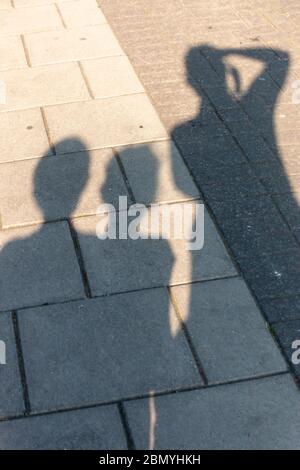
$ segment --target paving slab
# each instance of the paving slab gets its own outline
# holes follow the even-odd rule
[[[102,240],[96,237],[96,231],[101,232],[99,228],[99,217],[88,217],[74,220],[74,225],[77,232],[91,288],[93,295],[104,295],[112,293],[161,286],[165,286],[194,281],[225,277],[235,275],[236,271],[217,232],[207,212],[205,212],[204,223],[204,246],[201,250],[188,251],[185,239],[178,239],[171,233],[168,239],[110,239]],[[161,217],[165,206],[158,206],[157,210]],[[194,208],[196,203],[182,203],[181,210],[183,210],[185,204],[191,204]],[[149,234],[142,228],[141,233]],[[175,203],[171,208],[176,210]]]
[[[139,94],[89,101],[81,103],[70,103],[56,107],[57,106],[45,107],[45,113],[49,128],[51,139],[55,141],[67,139],[71,135],[76,135],[84,140],[88,149],[107,147],[159,140],[163,140],[167,138],[167,134],[149,100],[144,93]],[[77,147],[70,144],[61,147],[61,152],[69,152],[78,150]]]
[[[166,289],[156,289],[98,299],[47,306],[24,311],[19,314],[19,320],[27,378],[31,403],[34,410],[45,410],[112,401],[127,397],[146,394],[154,390],[167,390],[189,385],[201,384],[201,380],[183,333],[179,330],[175,339],[170,332],[170,323],[176,323],[177,319],[174,310],[169,304],[169,299]]]
[[[104,98],[113,96],[117,96],[129,94],[140,93],[144,91],[144,89],[129,61],[126,56],[121,56],[117,57],[110,57],[86,61],[81,62],[87,80],[89,84],[92,94],[96,98]]]
[[[14,68],[18,68],[27,67],[27,63],[21,38],[17,36],[11,37],[6,37],[1,38],[0,47],[0,71]]]
[[[4,164],[1,167],[2,176],[0,184],[0,213],[3,228],[47,221],[66,219],[72,214],[73,217],[87,215],[96,214],[100,204],[108,203],[117,206],[119,195],[126,196],[127,192],[125,184],[117,163],[110,149],[94,150],[89,153],[84,152],[54,156],[50,158],[34,159],[19,162]],[[105,200],[100,189],[105,185],[107,176],[106,171],[109,166],[110,176],[109,187],[105,193]]]
[[[0,257],[0,310],[18,309],[29,306],[74,299],[82,298],[84,294],[79,268],[67,222],[47,223],[43,226],[34,226],[8,230],[0,231],[0,246],[1,250]]]
[[[40,109],[31,109],[13,112],[1,113],[0,118],[2,135],[0,141],[0,163],[47,155],[52,153],[49,147],[49,143]]]
[[[95,0],[78,0],[71,2],[63,2],[59,4],[59,9],[62,15],[64,23],[66,24],[67,28],[73,28],[81,26],[89,25],[100,24],[106,23],[106,20],[100,8]]]
[[[300,319],[300,296],[296,297],[291,297],[275,299],[260,302],[266,317],[270,323],[282,322],[291,320]]]
[[[241,379],[285,371],[288,367],[273,340],[261,313],[258,309],[243,280],[239,279],[227,279],[201,283],[195,283],[190,285],[178,286],[171,288],[173,294],[180,313],[185,321],[194,346],[201,360],[209,382],[222,382]]]
[[[0,9],[8,9],[12,8],[12,5],[10,0],[1,0],[0,7]]]
[[[59,62],[63,62],[94,58],[98,57],[115,56],[124,54],[110,27],[106,24],[82,27],[74,29],[51,32],[44,32],[25,35],[25,41],[29,55],[32,66],[42,65]],[[102,82],[102,77],[103,69],[97,79]]]
[[[0,11],[0,36],[15,35],[29,32],[53,30],[56,29],[63,29],[63,24],[59,15],[54,5],[45,5],[43,6],[39,6],[23,9],[16,9],[12,8],[3,10]]]
[[[0,341],[5,343],[5,359],[6,363],[2,362],[3,358],[1,353],[0,366],[0,379],[1,383],[0,392],[0,418],[18,415],[23,413],[25,409],[23,399],[23,395],[20,375],[19,370],[17,353],[12,318],[10,313],[0,313]],[[1,342],[1,351],[3,354],[3,346]]]
[[[78,64],[67,63],[65,64],[59,64],[16,70],[7,71],[0,73],[0,79],[6,84],[6,103],[0,107],[1,111],[22,109],[67,102],[72,101],[80,101],[89,99],[89,94],[87,89]]]
[[[126,440],[120,419],[118,411],[116,406],[108,406],[106,407],[92,408],[60,413],[8,421],[0,423],[1,445],[1,450],[84,450],[127,449]]]
[[[300,255],[298,249],[287,249],[287,252],[270,254],[260,257],[244,259],[242,257],[239,261],[241,268],[250,287],[254,290],[255,294],[259,300],[268,299],[284,296],[295,295],[300,294]]]
[[[171,202],[195,198],[199,198],[199,191],[196,187],[185,165],[183,160],[172,140],[144,145],[137,145],[118,149],[119,154],[128,180],[136,201],[139,203],[147,204],[159,202]],[[147,179],[141,177],[144,174],[148,175]],[[153,175],[153,179],[148,176]]]
[[[215,387],[206,389],[158,397],[151,400],[137,400],[126,403],[126,408],[132,433],[137,449],[197,449],[221,450],[232,449],[246,450],[273,449],[299,449],[300,435],[300,411],[299,392],[291,377],[287,374],[280,376]],[[288,398],[283,401],[282,397]]]

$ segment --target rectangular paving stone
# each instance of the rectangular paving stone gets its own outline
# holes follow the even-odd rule
[[[0,11],[0,36],[15,35],[30,32],[51,30],[63,28],[63,24],[59,15],[54,5],[47,5],[43,6],[39,6],[23,9],[6,9]]]
[[[148,393],[152,391],[175,389],[184,386],[201,384],[201,380],[183,333],[180,329],[174,310],[169,304],[169,299],[166,289],[156,289],[98,299],[47,306],[21,312],[19,318],[26,372],[32,406],[34,410],[45,410],[111,401]],[[178,331],[177,338],[172,337],[169,324],[177,324]]]
[[[76,27],[81,26],[106,23],[106,20],[100,8],[95,0],[77,0],[72,2],[64,2],[59,4],[59,9],[61,13],[67,28],[72,28]]]
[[[300,254],[298,249],[290,250],[288,246],[286,253],[272,254],[251,259],[240,259],[239,262],[243,273],[250,286],[254,291],[258,299],[276,298],[281,296],[296,295],[300,293]]]
[[[149,100],[145,94],[136,94],[119,97],[110,98],[103,100],[97,100],[80,103],[69,103],[58,107],[54,106],[45,108],[45,112],[49,128],[51,138],[56,141],[65,139],[72,135],[76,135],[83,139],[88,149],[123,145],[158,140],[162,140],[167,138],[167,134]],[[61,147],[61,152],[69,152],[78,150],[76,145],[69,143]]]
[[[258,196],[255,198],[242,198],[236,201],[212,201],[212,208],[222,229],[222,231],[229,243],[232,250],[238,258],[245,257],[255,257],[275,253],[286,252],[287,248],[298,248],[297,244],[291,231],[269,197],[263,196]]]
[[[66,222],[44,224],[43,226],[37,226],[0,231],[0,246],[1,250],[0,259],[0,311],[66,300],[82,298],[84,294],[79,268],[68,225]]]
[[[12,320],[10,313],[0,313],[0,347],[1,351],[0,362],[0,380],[1,384],[0,391],[0,418],[22,414],[24,411],[23,395],[21,381],[19,370],[17,353]],[[5,345],[5,356],[6,363],[2,362],[4,358],[2,357],[3,351],[3,341]],[[2,432],[1,434],[1,442],[2,440]]]
[[[213,168],[209,167],[206,168],[198,166],[197,158],[187,158],[187,161],[194,177],[204,195],[210,200],[222,201],[224,200],[234,200],[242,198],[266,193],[266,191],[248,164],[225,167],[226,166],[221,166]]]
[[[274,342],[263,318],[247,288],[243,280],[239,279],[228,279],[173,287],[171,289],[180,313],[187,327],[194,346],[205,370],[209,382],[217,382],[237,380],[283,371],[287,368],[282,356]]]
[[[6,104],[0,107],[0,111],[14,110],[68,102],[71,101],[80,101],[89,99],[89,94],[87,89],[78,64],[67,63],[65,64],[58,64],[18,70],[13,70],[0,73],[0,79],[3,80],[6,86]]]
[[[78,60],[120,55],[124,54],[110,27],[106,24],[101,25],[89,26],[74,29],[51,32],[44,32],[25,35],[25,40],[29,54],[31,63],[33,66],[53,63],[58,62],[74,61]],[[104,81],[101,74],[101,80],[97,77],[99,81]]]
[[[126,409],[129,419],[129,423],[137,449],[149,449],[149,443],[156,449],[202,449],[225,450],[230,449],[249,450],[300,449],[300,426],[299,422],[300,412],[299,393],[295,384],[288,374],[273,377],[193,391],[163,396],[151,400],[151,405],[148,400],[137,400],[126,403]],[[155,426],[149,426],[155,415]]]
[[[126,196],[127,192],[125,184],[117,163],[110,149],[103,149],[94,151],[54,156],[50,158],[35,159],[14,163],[3,164],[1,168],[2,176],[0,183],[0,211],[3,228],[32,223],[39,223],[44,221],[59,220],[65,218],[85,215],[96,214],[100,204],[108,203],[117,206],[119,195]],[[102,195],[100,189],[109,184],[109,189]],[[109,182],[107,172],[109,168]]]
[[[273,329],[282,348],[288,360],[298,379],[300,379],[300,319],[290,321],[277,323],[273,325]]]
[[[0,45],[0,71],[5,70],[12,68],[18,68],[27,67],[27,64],[21,38],[17,36],[10,37],[5,37],[1,38]]]
[[[104,232],[98,224],[100,221],[99,217],[87,217],[74,220],[74,225],[77,232],[91,288],[93,295],[100,295],[152,287],[165,286],[182,283],[228,276],[237,274],[223,244],[207,212],[205,210],[204,225],[204,247],[199,250],[188,251],[186,242],[183,238],[177,239],[171,233],[168,239],[130,239],[100,239],[96,237],[96,231],[100,234]],[[157,206],[157,210],[161,218],[165,206]],[[198,222],[198,241],[201,237],[201,222]],[[141,232],[148,236],[147,228],[141,227]],[[185,205],[190,204],[195,208],[195,203],[185,203]],[[180,207],[181,211],[185,208],[183,203]],[[176,210],[175,205],[171,205],[172,210]],[[129,221],[135,220],[130,216]]]
[[[117,407],[115,406],[106,406],[96,408],[84,409],[67,412],[58,413],[2,422],[0,423],[1,445],[1,449],[7,450],[84,450],[127,449],[126,440]]]
[[[291,320],[300,319],[300,297],[290,297],[286,298],[270,299],[260,302],[265,315],[270,323],[284,322]]]
[[[20,111],[1,113],[0,120],[1,135],[0,144],[0,163],[46,155],[50,155],[52,153],[49,147],[49,143],[40,109],[29,109]]]
[[[139,93],[143,92],[144,89],[129,61],[126,56],[121,56],[117,57],[109,57],[81,62],[87,80],[89,84],[92,94],[96,98],[103,98],[128,94]]]
[[[12,5],[10,0],[1,0],[0,5],[0,10],[3,9],[7,9],[12,8]]]
[[[119,154],[127,177],[135,198],[138,203],[149,204],[157,202],[170,202],[190,199],[195,198],[199,198],[199,192],[194,183],[185,165],[183,160],[176,147],[172,141],[164,141],[143,145],[137,145],[118,149]],[[153,175],[153,178],[145,178],[145,175]]]

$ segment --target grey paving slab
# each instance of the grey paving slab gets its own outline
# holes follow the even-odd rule
[[[31,403],[34,410],[55,409],[117,400],[126,397],[148,394],[150,391],[175,389],[183,386],[200,384],[201,380],[184,336],[179,327],[177,338],[172,337],[169,324],[178,324],[174,311],[170,306],[167,290],[157,289],[79,302],[72,302],[42,307],[21,312],[19,316],[20,327],[26,371]]]
[[[97,226],[100,221],[99,217],[88,217],[74,220],[74,225],[77,231],[82,252],[92,291],[94,295],[99,295],[145,288],[171,285],[199,280],[210,279],[235,275],[236,271],[217,232],[207,212],[205,212],[204,225],[204,247],[199,250],[188,251],[185,239],[176,239],[172,234],[166,239],[110,239],[102,240],[96,237]],[[163,211],[163,206],[159,206],[158,210]]]
[[[45,5],[43,6],[39,6],[23,9],[15,9],[13,8],[1,10],[0,17],[0,36],[16,35],[28,32],[42,31],[58,29],[63,29],[63,24],[59,15],[54,5]]]
[[[288,250],[284,253],[274,254],[253,258],[245,259],[241,258],[239,262],[246,279],[259,300],[284,296],[300,294],[299,285],[300,287],[300,255],[298,250]]]
[[[40,304],[65,300],[82,298],[84,295],[79,268],[67,222],[60,222],[8,230],[0,232],[0,310],[15,309]]]
[[[25,40],[29,55],[32,66],[61,62],[73,61],[93,58],[120,55],[124,54],[119,44],[107,23],[102,25],[98,25],[82,27],[74,29],[51,32],[44,32],[25,35]],[[102,81],[104,77],[98,75],[98,80]]]
[[[1,219],[3,228],[46,221],[60,220],[69,217],[72,213],[73,217],[97,213],[100,204],[107,203],[117,205],[119,195],[126,196],[127,192],[125,184],[117,163],[110,148],[88,152],[83,151],[78,153],[54,156],[50,158],[45,157],[1,165],[2,176],[0,184],[0,207]],[[105,194],[105,201],[100,189],[106,184],[106,171],[109,166],[110,176],[109,186]]]
[[[117,57],[106,57],[99,59],[85,61],[82,61],[82,66],[87,80],[93,95],[96,98],[103,98],[144,92],[144,88],[126,56],[119,56]]]
[[[12,320],[10,313],[2,313],[0,316],[0,346],[1,350],[0,363],[0,380],[1,384],[0,391],[0,418],[22,414],[25,410],[23,399],[23,395],[21,381],[19,370],[17,353]],[[1,443],[0,446],[2,448]]]
[[[172,140],[144,145],[139,145],[118,149],[119,154],[124,167],[127,178],[136,200],[139,203],[149,204],[155,202],[170,202],[190,199],[195,198],[199,198],[199,192],[194,183],[185,165],[183,160]],[[155,173],[155,188],[153,188],[153,178],[143,178],[142,175],[150,175]],[[153,189],[155,193],[153,196]]]
[[[298,248],[297,243],[294,237],[274,203],[267,196],[258,196],[254,198],[247,197],[241,200],[225,201],[212,201],[212,207],[224,234],[237,258],[246,257],[254,257],[275,253],[284,253],[287,249]]]
[[[300,297],[289,297],[287,298],[282,298],[270,300],[262,301],[261,304],[263,310],[269,322],[272,323],[297,319],[300,319]]]
[[[78,64],[67,63],[65,64],[58,64],[1,72],[0,77],[6,85],[6,104],[1,106],[0,109],[2,111],[31,108],[46,105],[61,103],[65,103],[71,101],[80,101],[89,99],[89,94],[87,89]]]
[[[48,123],[51,138],[56,141],[66,139],[71,135],[78,136],[84,140],[88,149],[92,148],[109,147],[151,141],[166,139],[167,134],[148,98],[144,93],[139,94],[89,101],[81,103],[70,103],[56,107],[57,106],[46,107],[45,112]],[[75,145],[66,145],[60,152],[67,152],[79,150]]]
[[[207,375],[209,382],[222,382],[283,371],[288,367],[273,340],[265,322],[243,280],[235,278],[173,287],[171,290],[174,295],[177,305],[185,321],[194,345]]]
[[[117,407],[113,406],[93,408],[27,418],[8,421],[0,423],[1,445],[1,450],[100,450],[127,449],[125,436],[120,419]]]
[[[23,159],[45,155],[49,155],[53,152],[49,149],[49,144],[43,120],[42,115],[39,109],[29,109],[31,110],[26,110],[4,113],[1,114],[1,129],[2,133],[0,141],[0,163],[5,162]]]
[[[129,423],[136,445],[138,449],[148,449],[152,447],[156,449],[201,449],[222,450],[231,449],[235,450],[284,449],[299,449],[300,435],[300,426],[299,421],[300,411],[299,392],[295,384],[288,374],[269,378],[170,395],[163,396],[150,400],[137,400],[126,403],[126,409],[129,419]]]

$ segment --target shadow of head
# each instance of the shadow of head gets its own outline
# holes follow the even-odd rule
[[[129,184],[132,185],[132,190],[136,201],[131,201],[134,202],[144,204],[150,204],[155,201],[156,194],[158,189],[159,162],[157,157],[151,148],[151,145],[138,145],[140,146],[128,147],[119,152],[119,156],[122,169],[126,174],[125,179],[129,178]],[[106,178],[100,189],[100,199],[107,203],[110,203],[116,186],[116,170],[117,164],[115,159],[112,159],[107,166],[106,171]],[[126,191],[124,187],[124,194],[119,195],[126,195]]]
[[[61,144],[67,145],[71,141],[73,147],[77,149],[76,154],[57,155],[52,157],[44,156],[40,161],[36,168],[34,176],[34,196],[44,216],[45,221],[53,219],[54,215],[61,213],[66,217],[71,215],[75,209],[79,200],[81,194],[89,178],[89,154],[83,142],[80,139],[72,138],[59,143],[57,147]]]

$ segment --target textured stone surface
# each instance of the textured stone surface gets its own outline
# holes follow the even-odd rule
[[[54,106],[45,108],[45,112],[48,123],[51,136],[53,140],[62,140],[72,135],[79,135],[85,142],[88,149],[92,148],[122,145],[163,139],[167,138],[167,134],[151,104],[145,94],[127,95],[126,96],[90,101],[82,103],[71,103],[57,107]],[[60,150],[65,152],[78,150],[76,146],[68,145]]]
[[[125,403],[130,425],[137,448],[142,449],[150,448],[149,443],[156,449],[247,449],[299,449],[300,431],[299,418],[300,412],[299,393],[292,379],[287,375],[228,385],[202,390],[164,396],[152,399],[150,404],[146,399]],[[282,397],[289,397],[283,401]]]
[[[89,99],[89,95],[79,68],[77,64],[56,64],[54,65],[44,66],[19,70],[8,71],[0,73],[0,78],[6,85],[6,104],[1,106],[2,111],[27,108],[73,101],[79,101]]]
[[[236,273],[231,261],[207,212],[206,211],[204,223],[204,246],[201,250],[188,251],[185,239],[176,239],[172,234],[166,239],[113,239],[101,240],[96,237],[96,230],[99,217],[88,217],[74,221],[74,225],[77,231],[93,295],[100,295],[131,290],[168,285],[229,276]],[[163,211],[163,206],[160,206],[159,211]],[[141,228],[141,233],[148,233]]]
[[[28,32],[43,31],[58,29],[62,29],[63,25],[58,13],[54,5],[47,5],[41,6],[23,9],[9,9],[1,10],[0,17],[0,36],[11,35],[15,35]]]
[[[59,9],[62,15],[64,21],[67,27],[70,28],[81,26],[97,24],[102,24],[106,22],[106,20],[102,12],[99,8],[95,0],[77,0],[75,1],[63,2],[59,5]]]
[[[0,186],[0,208],[2,224],[4,228],[12,226],[48,221],[83,215],[96,214],[100,204],[108,203],[117,206],[119,195],[126,196],[127,191],[118,166],[110,149],[104,149],[85,152],[54,156],[50,158],[35,159],[19,162],[16,166],[9,163],[1,166],[2,176]],[[107,173],[109,167],[109,178]]]
[[[147,204],[158,202],[171,202],[195,198],[199,198],[199,193],[188,171],[180,154],[172,141],[161,142],[142,145],[138,145],[119,149],[119,154],[132,190],[137,202]],[[146,181],[140,177],[143,174],[147,174]]]
[[[102,25],[88,26],[74,29],[51,32],[44,32],[25,35],[25,40],[29,53],[30,61],[33,66],[59,62],[73,61],[92,58],[119,55],[123,54],[122,50],[118,42],[107,24]],[[101,74],[97,79],[102,81]]]
[[[78,264],[68,226],[66,222],[60,222],[24,228],[13,229],[0,232],[0,310],[16,309],[29,306],[83,297],[83,287]]]
[[[126,442],[124,433],[117,408],[113,406],[92,408],[35,417],[31,419],[21,419],[10,421],[0,423],[1,445],[1,450],[56,450],[76,450],[127,449]]]
[[[3,113],[0,115],[1,121],[1,128],[3,132],[0,141],[0,159],[1,163],[45,155],[51,154],[42,115],[39,109],[31,109],[29,110],[25,110],[13,112]]]
[[[243,281],[239,279],[230,279],[173,287],[171,290],[174,295],[178,309],[185,321],[194,345],[201,360],[209,382],[222,382],[283,371],[287,367],[269,332],[261,314]]]
[[[188,385],[201,384],[201,380],[184,336],[180,329],[175,339],[171,334],[170,324],[178,323],[174,311],[169,305],[167,290],[157,289],[93,300],[53,305],[25,311],[19,315],[20,328],[29,390],[33,410],[52,409],[104,402],[148,393],[155,390],[167,390]]]
[[[5,37],[1,38],[0,45],[0,71],[12,68],[19,68],[26,67],[27,65],[23,47],[22,42],[20,38],[16,36],[12,37]]]
[[[0,360],[0,380],[1,384],[0,391],[0,418],[3,417],[18,415],[24,412],[24,408],[23,395],[19,370],[16,345],[11,314],[7,313],[0,313],[0,341],[5,343],[6,363],[2,364],[2,353]],[[3,354],[3,345],[1,342],[1,351]]]
[[[116,57],[108,57],[95,60],[83,61],[82,66],[86,77],[93,95],[96,98],[103,98],[128,94],[140,93],[144,91],[144,89],[134,71],[127,57],[125,56],[120,56]]]

